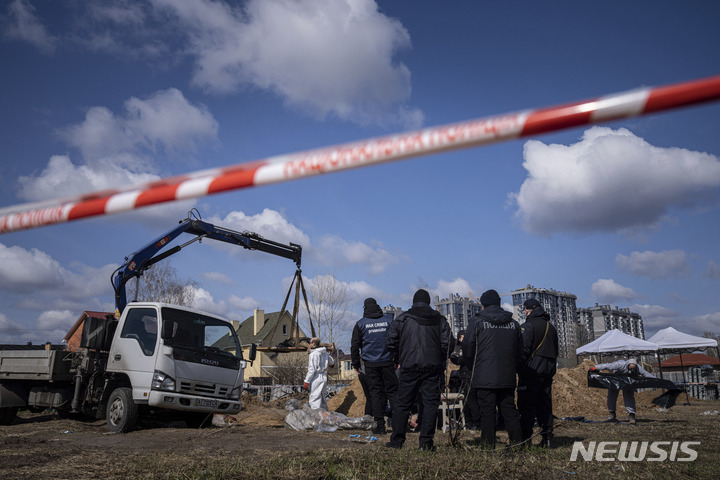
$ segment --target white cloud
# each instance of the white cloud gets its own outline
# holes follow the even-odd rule
[[[111,291],[110,282],[110,277],[117,265],[109,264],[99,268],[93,268],[78,262],[72,263],[66,268],[46,253],[36,249],[28,250],[18,246],[6,246],[0,242],[0,290],[9,292],[25,294],[30,293],[40,293],[58,298],[54,302],[61,301],[70,302]]]
[[[217,141],[218,124],[205,105],[190,103],[178,89],[170,88],[155,93],[144,99],[132,97],[124,103],[125,111],[123,115],[115,115],[107,107],[92,107],[86,113],[85,119],[82,123],[65,128],[61,132],[62,137],[81,151],[84,160],[89,163],[109,157],[115,158],[129,168],[142,166],[147,163],[136,157],[147,153],[154,154],[161,148],[166,151],[174,153],[179,151],[194,150],[202,143]],[[125,159],[123,155],[132,155]]]
[[[720,278],[720,265],[719,265],[715,262],[711,260],[707,262],[707,268],[705,274],[706,277],[711,278]]]
[[[11,320],[4,314],[0,312],[0,343],[13,343],[17,341],[12,339],[15,337],[24,337],[27,331],[27,326],[18,323]]]
[[[178,18],[188,33],[188,50],[195,58],[194,84],[213,92],[227,94],[249,85],[276,93],[293,107],[321,118],[330,115],[360,123],[402,123],[411,128],[419,126],[423,117],[421,111],[405,106],[411,91],[409,68],[393,58],[398,52],[411,47],[410,36],[401,23],[380,13],[374,0],[249,0],[242,9],[234,8],[226,3],[208,0],[157,0],[155,5],[164,7]]]
[[[617,255],[615,260],[616,264],[620,270],[629,272],[637,275],[655,279],[676,278],[687,276],[689,269],[685,252],[681,250],[667,250],[659,252],[649,251],[640,252],[636,251],[631,253],[629,257],[621,254]]]
[[[94,107],[89,109],[82,123],[61,130],[61,137],[81,152],[83,163],[76,166],[67,155],[54,155],[41,172],[18,178],[20,189],[18,194],[22,199],[35,201],[100,190],[111,190],[115,188],[159,180],[159,176],[153,173],[154,159],[163,153],[192,152],[201,144],[216,141],[218,124],[203,105],[191,105],[177,89],[171,89],[157,92],[146,99],[131,98],[125,103],[126,111],[124,116],[116,116],[106,107]]]
[[[256,233],[267,239],[285,244],[294,243],[302,245],[304,249],[310,247],[310,238],[300,229],[291,223],[279,212],[266,208],[261,213],[254,215],[248,215],[240,211],[232,211],[223,218],[217,216],[211,217],[206,221],[215,225],[241,232],[251,232]]]
[[[120,167],[111,159],[96,162],[92,165],[74,165],[68,156],[52,156],[45,168],[37,174],[19,177],[18,182],[21,188],[18,193],[19,197],[25,200],[34,201],[75,196],[81,193],[102,190],[111,189],[120,185],[124,186],[158,180],[160,176],[144,173],[136,173]]]
[[[41,50],[47,53],[53,53],[57,42],[56,38],[49,34],[47,30],[37,17],[35,13],[35,8],[30,4],[29,0],[15,0],[8,6],[8,14],[3,18],[1,23],[3,34],[6,38],[27,42],[37,47]]]
[[[631,300],[640,297],[640,295],[636,294],[631,288],[623,286],[617,283],[612,279],[599,279],[592,284],[591,291],[600,302],[605,303],[611,303],[620,300]]]
[[[202,277],[210,281],[223,284],[230,285],[234,285],[235,283],[230,277],[225,274],[218,272],[206,272],[202,274]]]
[[[69,310],[49,310],[42,313],[37,320],[37,325],[39,329],[46,330],[57,330],[62,332],[63,337],[77,320],[80,312],[73,312]]]
[[[469,282],[461,278],[457,278],[451,281],[439,280],[436,288],[431,290],[431,297],[438,296],[441,298],[448,298],[449,296],[457,293],[462,297],[468,296],[472,289],[471,288]]]
[[[720,312],[708,314],[694,317],[690,319],[689,324],[693,327],[694,333],[700,335],[706,332],[712,333],[716,335],[720,335]]]
[[[372,247],[362,242],[357,241],[353,242],[345,240],[338,236],[334,235],[326,235],[320,239],[319,244],[316,248],[312,249],[312,253],[319,263],[326,265],[333,265],[356,264],[366,265],[372,274],[379,274],[384,272],[387,266],[398,262],[398,259],[381,247]]]
[[[93,19],[97,21],[106,21],[124,27],[130,27],[142,25],[146,17],[145,16],[142,5],[123,2],[122,5],[102,4],[92,3],[85,6]]]
[[[527,141],[524,148],[525,167],[529,173],[519,192],[510,196],[518,206],[517,215],[526,231],[541,234],[550,234],[563,231],[585,232],[618,230],[656,225],[671,209],[692,207],[702,204],[720,184],[720,162],[716,156],[679,148],[662,148],[651,145],[624,128],[616,130],[597,126],[585,131],[581,141],[571,145],[548,145],[536,140]]]
[[[194,297],[193,308],[207,312],[223,316],[227,316],[228,308],[226,301],[216,301],[207,289],[195,287],[186,287],[192,289],[194,292]]]
[[[58,262],[45,253],[37,249],[28,250],[17,246],[6,246],[0,242],[0,289],[16,293],[28,293],[38,289],[54,288],[63,284],[63,270]]]
[[[662,306],[657,305],[639,304],[635,304],[630,307],[630,311],[639,314],[642,318],[644,327],[647,335],[648,331],[656,331],[669,326],[676,326],[681,319],[681,315],[677,312]]]
[[[239,297],[235,295],[231,295],[228,299],[228,303],[232,308],[235,317],[237,317],[237,311],[252,311],[257,308],[259,304],[257,300],[252,297]]]

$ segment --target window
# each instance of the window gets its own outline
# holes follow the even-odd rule
[[[157,341],[157,313],[155,309],[151,308],[134,308],[128,314],[120,337],[134,339],[138,342],[145,356],[149,356],[153,355]]]
[[[282,326],[282,333],[285,337],[287,334],[287,326],[286,324]]]

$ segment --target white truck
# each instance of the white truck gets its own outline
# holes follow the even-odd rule
[[[40,350],[25,348],[0,351],[0,424],[7,424],[14,419],[19,408],[52,408],[60,413],[93,415],[106,418],[109,429],[114,432],[127,432],[135,426],[139,414],[161,412],[178,412],[189,426],[203,426],[211,422],[213,413],[235,414],[240,411],[245,362],[240,344],[231,323],[222,317],[180,306],[153,302],[127,302],[125,284],[132,279],[138,280],[148,268],[192,243],[208,238],[290,259],[296,263],[299,277],[302,251],[301,245],[277,243],[252,232],[238,232],[203,222],[196,211],[191,211],[186,219],[129,256],[113,274],[112,283],[115,293],[116,313],[108,318],[89,318],[85,320],[79,350],[71,351],[54,349]],[[159,253],[182,233],[194,235],[188,242]],[[248,361],[255,360],[256,346],[251,345]]]
[[[110,432],[126,432],[133,429],[140,415],[163,413],[184,419],[189,426],[200,427],[210,423],[214,413],[235,414],[240,411],[245,362],[239,342],[230,322],[218,316],[179,306],[153,302],[127,304],[119,321],[112,318],[87,318],[84,324],[80,346],[77,352],[53,349],[39,350],[32,349],[0,350],[0,424],[8,424],[13,420],[19,408],[54,409],[61,414],[84,414],[106,419]],[[251,348],[250,359],[254,359],[254,349]]]

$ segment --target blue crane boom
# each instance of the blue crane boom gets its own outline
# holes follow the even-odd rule
[[[127,304],[126,283],[133,278],[138,278],[149,268],[156,263],[178,252],[186,246],[204,238],[208,238],[240,246],[250,250],[257,250],[293,260],[299,271],[301,266],[302,246],[293,243],[285,244],[267,239],[254,232],[239,232],[216,226],[201,220],[198,215],[191,212],[186,220],[181,220],[178,226],[162,234],[126,258],[124,263],[113,273],[112,282],[115,294],[116,315],[120,315]],[[195,235],[192,239],[181,245],[175,246],[168,250],[160,253],[168,244],[184,233]]]

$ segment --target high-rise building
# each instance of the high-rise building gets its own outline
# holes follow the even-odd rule
[[[457,338],[459,331],[467,329],[469,319],[482,310],[479,298],[474,300],[470,297],[462,297],[458,294],[451,294],[449,298],[440,299],[437,295],[434,298],[434,306],[436,310],[446,317],[450,325],[453,335]]]
[[[524,301],[533,298],[538,300],[544,309],[550,316],[550,321],[557,329],[559,344],[559,357],[570,358],[575,356],[575,352],[579,345],[579,328],[576,303],[577,298],[574,294],[542,288],[536,288],[528,284],[526,287],[512,292],[514,318],[521,324],[525,322]]]
[[[595,340],[608,331],[616,329],[622,332],[640,339],[645,339],[644,325],[641,315],[631,312],[629,308],[620,308],[616,306],[612,308],[610,305],[600,305],[596,303],[594,307],[584,308],[578,309],[578,317],[583,330],[589,341]]]
[[[393,318],[394,319],[404,311],[401,307],[396,307],[392,305],[388,305],[382,308],[384,314],[391,314]]]

